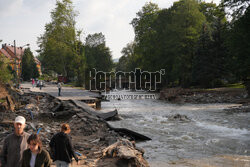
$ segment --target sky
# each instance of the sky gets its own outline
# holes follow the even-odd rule
[[[83,30],[82,41],[89,34],[102,32],[105,36],[106,44],[111,50],[113,59],[121,58],[121,49],[126,46],[126,44],[134,40],[134,31],[132,25],[129,23],[136,17],[136,13],[148,2],[156,3],[161,8],[170,8],[175,0],[98,0],[72,0],[75,11],[78,11],[78,15],[76,18],[76,28]],[[39,49],[37,43],[37,39],[44,31],[45,24],[51,22],[50,12],[55,8],[56,0],[0,0],[0,40],[2,40],[1,44],[6,43],[14,46],[14,39],[16,42],[16,46],[19,47],[29,44],[34,55],[38,56],[35,50]],[[220,0],[214,0],[212,1],[218,4]],[[206,0],[207,2],[211,2],[211,0]]]

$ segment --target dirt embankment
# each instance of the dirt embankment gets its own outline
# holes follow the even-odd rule
[[[49,152],[49,142],[53,135],[59,131],[61,123],[69,123],[71,127],[71,136],[75,151],[81,154],[80,158],[81,160],[81,166],[87,167],[95,167],[100,166],[104,167],[129,166],[138,166],[147,167],[149,166],[147,162],[143,157],[143,149],[137,148],[131,138],[125,136],[121,136],[110,129],[105,121],[95,116],[90,114],[69,101],[62,101],[44,93],[27,93],[21,94],[17,92],[18,95],[12,95],[15,90],[11,93],[6,89],[2,87],[0,94],[4,100],[8,96],[13,99],[13,110],[7,107],[3,107],[0,113],[1,118],[0,121],[0,152],[2,147],[4,139],[7,135],[13,132],[13,121],[17,115],[21,115],[25,117],[27,121],[27,125],[25,130],[29,133],[37,133],[38,130],[44,146]],[[17,101],[13,96],[14,96],[19,97]],[[2,101],[1,106],[6,102]]]
[[[168,101],[172,103],[190,103],[197,104],[218,103],[234,103],[241,104],[241,106],[232,108],[226,111],[241,112],[250,112],[250,97],[247,96],[247,92],[245,89],[235,88],[225,88],[205,89],[192,89],[172,88],[166,88],[168,89],[163,89],[160,93],[160,99]]]

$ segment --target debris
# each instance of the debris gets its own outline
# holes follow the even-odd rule
[[[123,139],[109,146],[102,151],[103,154],[101,159],[97,162],[97,167],[99,163],[100,164],[105,164],[105,160],[106,161],[110,162],[109,166],[124,166],[145,167],[149,167],[149,165],[145,159],[143,157],[143,153],[135,147],[133,143],[132,144],[129,140]],[[113,161],[110,161],[110,158],[113,158]],[[101,165],[104,166],[106,165]]]

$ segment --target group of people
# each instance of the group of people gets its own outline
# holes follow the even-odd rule
[[[22,116],[16,116],[14,124],[14,132],[10,134],[5,138],[4,142],[3,147],[0,154],[0,167],[50,167],[53,159],[57,167],[69,167],[69,165],[72,161],[73,156],[78,165],[80,163],[78,158],[76,155],[72,146],[71,140],[68,135],[70,132],[70,126],[67,124],[62,124],[60,132],[54,135],[51,140],[49,144],[51,151],[50,155],[42,146],[42,142],[38,134],[31,134],[31,135],[24,131],[26,119]]]
[[[33,78],[31,79],[32,87],[33,88],[36,86],[34,85],[38,85],[40,89],[41,90],[43,86],[43,81],[41,80],[37,80],[37,81]],[[58,96],[61,96],[62,83],[60,82],[59,81],[57,85],[58,89]]]
[[[36,80],[33,78],[31,80],[33,89],[36,85],[41,89],[39,90],[41,90],[43,86],[43,81],[41,80],[37,80],[36,78]]]

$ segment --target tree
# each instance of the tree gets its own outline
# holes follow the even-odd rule
[[[127,46],[123,48],[121,52],[122,54],[122,55],[119,60],[118,64],[116,66],[116,71],[132,71],[136,68],[136,64],[139,64],[137,63],[133,63],[135,60],[136,55],[135,54],[135,43],[133,42],[129,43],[128,42]]]
[[[206,17],[206,23],[203,24],[203,28],[199,40],[197,44],[197,50],[194,59],[193,76],[194,84],[203,87],[217,87],[222,85],[222,79],[226,79],[229,72],[227,64],[229,60],[228,53],[225,45],[225,41],[226,23],[227,23],[225,15],[224,8],[220,6],[216,6],[216,4],[203,2],[199,4],[200,6],[200,10]]]
[[[245,12],[244,15],[240,16],[236,21],[231,22],[231,29],[229,30],[227,43],[228,45],[233,62],[232,61],[233,72],[237,77],[239,81],[243,81],[245,85],[248,92],[248,95],[250,95],[250,72],[249,74],[250,68],[250,39],[250,31],[249,33],[250,25],[250,21],[249,23],[250,17],[250,7],[248,7]]]
[[[82,32],[78,31],[78,38],[76,48],[76,52],[74,57],[75,71],[77,79],[76,86],[83,86],[85,82],[85,75],[84,75],[86,71],[87,66],[86,62],[85,47],[81,41],[80,38],[81,33]]]
[[[24,81],[28,81],[32,78],[36,78],[39,77],[39,73],[35,62],[34,57],[31,51],[30,52],[30,48],[26,48],[28,49],[25,49],[22,60],[22,74],[21,74]]]
[[[76,39],[77,35],[75,27],[75,18],[77,14],[73,9],[71,0],[56,1],[56,7],[51,13],[51,17],[52,21],[45,26],[45,33],[38,39],[38,43],[40,48],[40,57],[43,65],[46,70],[52,70],[67,77],[74,77],[75,73],[75,67],[74,60],[77,55],[76,47],[78,43]]]
[[[112,57],[110,49],[106,46],[105,41],[105,36],[101,33],[97,33],[93,34],[90,34],[86,37],[85,50],[87,65],[88,70],[90,70],[94,68],[100,71],[104,71],[107,72],[111,71],[111,70],[113,66]]]
[[[155,20],[157,19],[158,15],[158,11],[160,10],[157,4],[153,3],[150,2],[145,4],[140,11],[136,14],[136,18],[133,19],[131,23],[134,29],[135,35],[135,45],[134,47],[135,53],[131,58],[131,62],[136,63],[136,67],[151,71],[155,70],[155,67],[157,67],[157,61],[155,55],[156,55],[155,51],[156,51],[155,45],[158,43],[155,33],[156,35],[155,26]]]
[[[147,70],[153,71],[161,69],[167,69],[166,71],[169,82],[176,82],[184,87],[190,86],[192,82],[192,65],[196,47],[196,44],[200,34],[202,25],[205,21],[205,17],[199,10],[199,5],[197,1],[193,0],[180,0],[179,2],[175,2],[173,6],[168,9],[160,10],[156,4],[148,3],[137,13],[137,17],[132,20],[131,24],[133,25],[135,32],[135,43],[136,43],[134,60],[140,60],[140,62],[137,66]]]
[[[192,74],[194,85],[198,85],[202,87],[208,88],[209,87],[213,87],[214,76],[213,51],[213,41],[211,29],[206,23],[204,23],[201,34],[198,41],[197,50],[194,57],[193,64],[193,72]]]
[[[90,86],[88,81],[90,81],[89,74],[89,72],[95,69],[98,71],[109,72],[112,70],[113,66],[112,57],[110,49],[106,46],[105,37],[102,33],[96,33],[92,34],[89,34],[86,38],[85,48],[86,66],[85,84],[88,89],[93,89],[88,86]]]
[[[203,14],[199,11],[199,5],[197,1],[191,0],[180,0],[179,2],[175,2],[172,8],[171,9],[173,13],[173,22],[172,28],[174,28],[174,32],[173,32],[176,37],[174,41],[177,47],[176,53],[177,53],[175,60],[175,65],[174,69],[173,69],[178,77],[179,84],[183,87],[188,87],[191,85],[192,81],[192,64],[195,52],[196,46],[202,27],[203,23],[205,22],[205,18]]]
[[[92,34],[89,34],[86,38],[86,46],[93,47],[97,47],[99,45],[103,45],[101,44],[105,45],[105,36],[101,33],[96,33]]]
[[[10,83],[10,82],[13,77],[13,74],[12,76],[11,71],[9,67],[9,63],[10,63],[9,61],[4,55],[0,54],[0,83]]]

